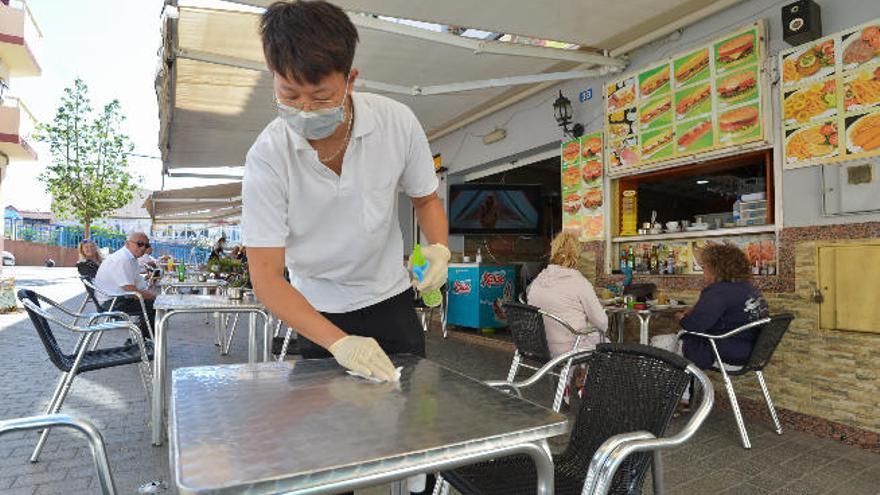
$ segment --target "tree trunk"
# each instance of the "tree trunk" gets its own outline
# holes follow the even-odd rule
[[[84,227],[84,239],[90,239],[91,221],[91,219],[87,217],[84,222],[83,229]]]

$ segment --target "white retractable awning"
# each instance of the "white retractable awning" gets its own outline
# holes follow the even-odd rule
[[[527,2],[451,0],[442,2],[403,0],[333,0],[348,11],[361,37],[354,64],[360,70],[359,89],[388,95],[412,107],[430,138],[450,131],[465,120],[510,101],[532,88],[568,79],[583,78],[622,70],[627,62],[615,54],[742,0],[632,0],[612,5],[596,0],[538,0]],[[156,80],[160,119],[160,140],[164,169],[241,166],[255,137],[275,115],[270,75],[266,70],[258,33],[259,14],[248,11],[222,10],[182,6],[164,22],[163,64]],[[576,43],[582,48],[573,50],[470,38],[421,28],[377,15]],[[237,0],[233,3],[262,7],[270,0]]]
[[[241,206],[241,182],[234,182],[214,185],[154,192],[146,199],[143,205],[149,212],[155,224],[182,223],[210,223],[223,219],[228,219],[240,216]]]

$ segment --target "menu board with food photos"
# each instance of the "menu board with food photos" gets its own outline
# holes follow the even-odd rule
[[[781,74],[782,124],[784,163],[786,168],[791,168],[863,158],[880,155],[880,18],[876,20],[780,53]]]
[[[624,175],[661,165],[670,160],[692,156],[746,143],[765,140],[762,118],[762,88],[764,51],[763,23],[755,23],[711,43],[610,83],[605,86],[608,171],[609,175]]]
[[[604,200],[603,177],[603,143],[601,131],[562,143],[562,193],[563,229],[577,232],[581,241],[604,239],[604,213],[603,204]]]

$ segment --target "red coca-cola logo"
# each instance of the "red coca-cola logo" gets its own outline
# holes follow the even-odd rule
[[[484,272],[481,278],[480,285],[482,288],[489,287],[500,287],[504,285],[506,280],[506,273],[503,271],[497,271],[495,272]]]
[[[453,293],[457,295],[465,295],[471,293],[471,284],[470,280],[456,280],[453,284]]]

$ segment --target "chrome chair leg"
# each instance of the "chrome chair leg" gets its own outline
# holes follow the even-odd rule
[[[441,323],[442,335],[445,340],[448,337],[447,330],[447,323],[448,301],[448,289],[444,294],[443,304],[441,308]]]
[[[278,362],[283,362],[286,355],[293,332],[293,330],[291,327],[287,327],[287,330],[278,360]]]
[[[558,377],[559,381],[553,403],[552,408],[554,412],[559,412],[560,410],[564,395],[564,391],[568,384],[568,378],[571,367],[571,360],[568,360],[560,372]],[[573,392],[571,389],[570,394]]]
[[[775,426],[777,434],[781,435],[783,433],[783,429],[778,417],[763,376],[762,371],[755,371],[764,396],[765,402]]]
[[[432,495],[443,495],[446,493],[448,493],[449,487],[448,483],[445,481],[439,473],[436,474],[436,479],[433,491],[432,490]]]
[[[512,383],[515,379],[520,364],[521,358],[520,354],[517,349],[514,355],[513,360],[511,364],[507,378],[507,383]]]
[[[727,372],[714,340],[709,340],[716,358],[716,361],[721,372],[732,410],[740,433],[742,444],[745,449],[750,449],[751,447],[747,431],[745,427],[742,415],[734,390],[732,382]]]
[[[92,351],[97,350],[98,346],[103,335],[103,332],[97,332],[93,341],[91,345],[90,346],[90,350]]]
[[[54,414],[59,412],[64,401],[70,389],[79,367],[82,359],[90,343],[92,335],[86,334],[81,338],[76,347],[76,357],[72,366],[69,372],[63,374],[52,401],[51,401],[46,414]],[[45,429],[40,432],[40,436],[33,452],[29,460],[32,463],[36,463],[48,437],[49,430]]]
[[[225,347],[222,348],[221,355],[228,355],[230,346],[232,341],[234,337],[235,331],[237,327],[239,316],[237,312],[233,319],[232,325],[228,332]]]

